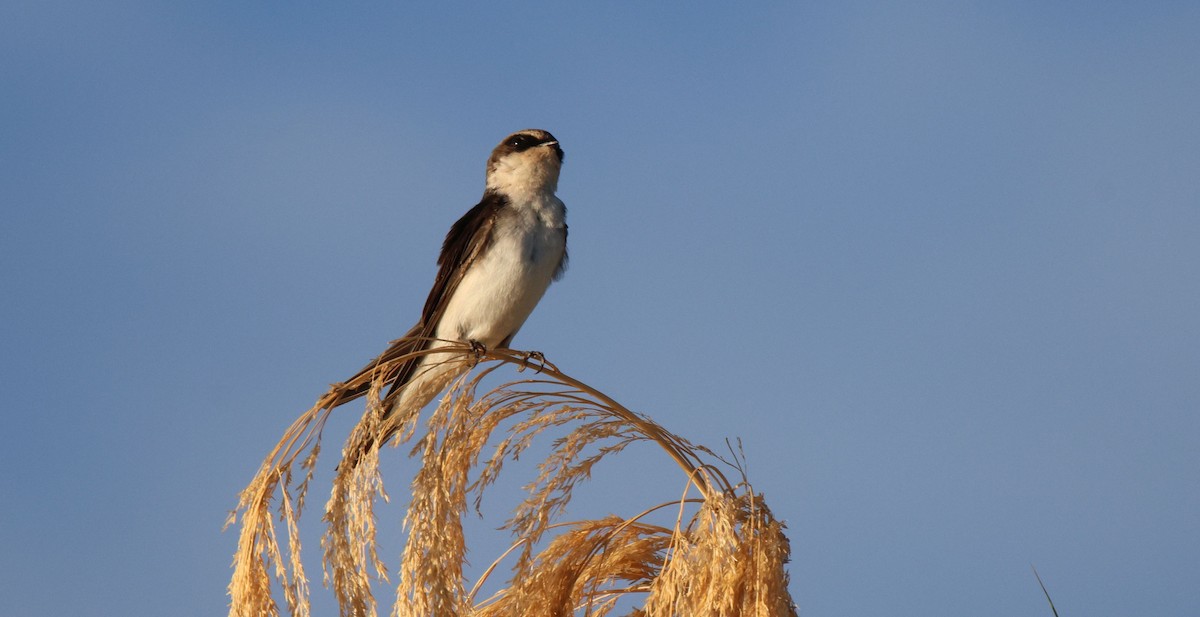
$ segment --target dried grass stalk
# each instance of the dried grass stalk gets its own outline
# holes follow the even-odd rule
[[[761,616],[795,615],[795,609],[788,592],[788,576],[783,566],[788,560],[790,548],[781,523],[773,519],[760,496],[747,492],[739,493],[728,492],[707,497],[687,529],[676,529],[668,560],[659,576],[655,578],[644,608],[647,617],[748,615]]]
[[[374,506],[378,497],[387,500],[378,466],[380,446],[393,436],[402,443],[420,434],[411,451],[421,464],[412,481],[405,523],[407,533],[392,612],[394,616],[608,615],[622,598],[638,593],[645,603],[634,615],[794,616],[785,567],[789,549],[783,528],[745,481],[733,486],[719,469],[741,467],[692,444],[540,360],[537,375],[476,395],[483,379],[504,365],[526,369],[532,356],[509,350],[481,352],[450,343],[436,349],[387,360],[400,363],[426,353],[434,369],[409,383],[399,398],[385,409],[380,395],[392,370],[386,363],[349,383],[336,385],[290,427],[243,493],[230,523],[240,514],[241,532],[230,586],[231,616],[278,616],[271,578],[277,581],[289,615],[309,615],[309,592],[300,553],[298,524],[328,413],[357,393],[367,392],[367,410],[347,440],[325,510],[324,561],[326,586],[331,587],[344,615],[376,616],[372,582],[389,578],[377,551]],[[662,504],[628,519],[613,516],[568,524],[557,522],[578,486],[601,460],[640,440],[658,444],[685,474],[685,482],[701,496]],[[558,435],[508,523],[518,550],[507,586],[483,601],[474,600],[481,580],[468,592],[464,574],[466,546],[461,519],[500,475],[506,462],[526,452],[538,437],[549,432]],[[447,393],[418,432],[420,410],[449,384]],[[674,524],[657,525],[648,520],[673,505],[679,510]],[[274,515],[285,525],[286,551],[277,536]],[[491,576],[499,560],[482,577]]]
[[[520,577],[510,586],[476,607],[476,617],[500,617],[508,615],[524,615],[531,617],[569,615],[581,607],[587,607],[591,615],[601,617],[613,609],[618,598],[625,594],[646,591],[657,574],[671,540],[670,529],[612,516],[602,519],[569,524],[568,530],[555,537],[533,561],[530,571],[537,574]]]

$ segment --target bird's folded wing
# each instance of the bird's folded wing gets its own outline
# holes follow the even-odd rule
[[[490,242],[496,218],[506,202],[503,197],[490,192],[485,194],[483,199],[452,226],[446,237],[438,260],[439,270],[422,312],[422,319],[402,337],[391,342],[384,352],[349,379],[334,388],[342,387],[329,407],[335,407],[365,395],[373,382],[382,376],[384,385],[392,384],[384,400],[387,409],[404,385],[410,381],[423,356],[415,354],[428,348],[434,340],[438,324],[450,300],[470,265],[487,247]]]

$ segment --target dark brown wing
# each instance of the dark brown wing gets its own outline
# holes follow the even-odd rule
[[[380,369],[387,370],[383,382],[392,383],[384,402],[392,400],[400,388],[410,380],[420,361],[420,357],[412,358],[397,364],[395,360],[427,348],[431,342],[448,303],[469,265],[490,243],[492,229],[498,213],[508,203],[504,197],[488,191],[482,200],[453,225],[445,238],[438,261],[439,270],[423,309],[420,321],[401,338],[393,341],[383,353],[345,382],[347,387],[333,406],[341,405],[368,393],[373,376]]]
[[[439,321],[449,300],[470,263],[490,244],[492,229],[499,211],[507,205],[507,198],[489,191],[485,193],[482,200],[455,223],[447,234],[438,260],[439,272],[422,311],[422,323],[431,324],[430,334]]]
[[[567,250],[565,248],[568,235],[568,226],[564,223],[563,228],[564,251],[563,255],[553,274],[553,280],[556,281],[560,280],[566,271],[569,259]]]

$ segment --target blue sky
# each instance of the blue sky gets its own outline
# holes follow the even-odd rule
[[[487,153],[507,132],[532,126],[552,130],[568,152],[559,192],[570,208],[572,263],[515,341],[688,438],[712,445],[740,436],[749,457],[751,479],[791,530],[793,593],[803,615],[1049,615],[1029,564],[1036,564],[1063,615],[1191,615],[1200,604],[1200,78],[1200,7],[1194,3],[873,3],[578,7],[556,3],[412,8],[396,3],[93,3],[17,0],[0,6],[0,365],[7,430],[0,433],[0,596],[10,614],[221,615],[236,534],[219,532],[226,512],[282,429],[332,382],[345,378],[412,324],[428,291],[442,234],[480,196]],[[645,504],[599,477],[596,506],[628,515]],[[649,449],[613,465],[614,474],[669,464]],[[397,449],[390,492],[402,497],[410,465]],[[330,426],[330,452],[358,413],[347,409]],[[672,498],[681,486],[670,474],[647,492]],[[403,503],[379,512],[398,530]],[[334,610],[318,586],[316,608]]]

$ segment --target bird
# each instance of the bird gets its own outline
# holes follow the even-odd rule
[[[329,408],[335,407],[366,394],[382,369],[383,384],[392,384],[382,403],[386,419],[393,413],[409,390],[420,391],[419,382],[432,383],[447,365],[445,354],[427,354],[400,362],[395,361],[408,355],[461,342],[477,349],[507,348],[551,284],[562,277],[568,263],[566,206],[556,194],[564,153],[557,139],[548,130],[526,129],[508,135],[493,150],[487,162],[485,186],[481,200],[453,224],[444,239],[438,261],[438,271],[417,323],[404,336],[391,342],[386,350],[343,384]],[[384,435],[378,444],[391,437]]]

